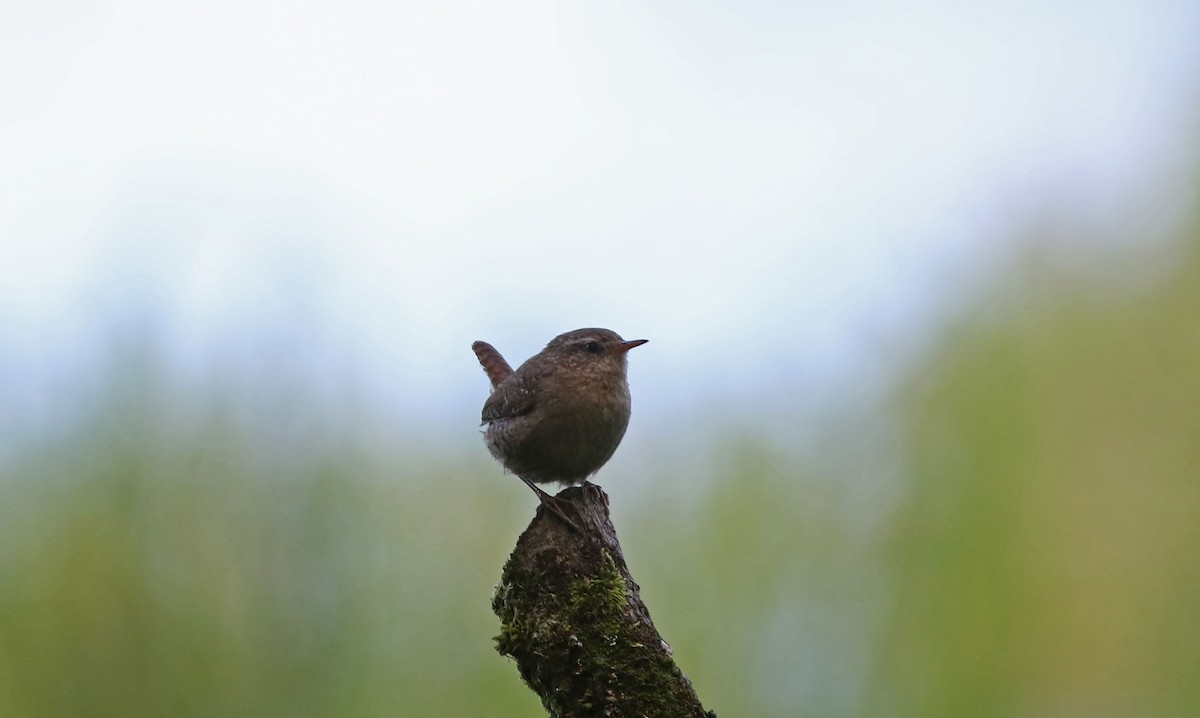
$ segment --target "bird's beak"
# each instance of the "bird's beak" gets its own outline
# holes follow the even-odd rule
[[[618,354],[623,354],[631,349],[646,343],[649,341],[641,338],[637,340],[624,341],[618,344],[614,345],[612,351]]]

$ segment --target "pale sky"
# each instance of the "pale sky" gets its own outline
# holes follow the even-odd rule
[[[1170,169],[1194,106],[1200,14],[1195,2],[839,3],[253,2],[8,2],[0,26],[0,342],[9,349],[0,363],[18,403],[37,398],[15,387],[93,361],[109,316],[148,311],[168,322],[167,348],[183,366],[238,361],[261,337],[279,335],[296,360],[353,361],[358,380],[419,407],[478,402],[485,387],[467,347],[486,338],[519,362],[560,331],[597,324],[652,343],[634,355],[634,381],[656,382],[650,405],[685,407],[703,392],[728,397],[786,389],[810,395],[882,369],[888,349],[907,335],[922,335],[1016,249],[1003,242],[1054,197],[1109,212]],[[318,329],[294,327],[300,316],[316,316]]]

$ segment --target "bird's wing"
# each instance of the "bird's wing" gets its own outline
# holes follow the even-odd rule
[[[509,380],[501,383],[486,401],[482,411],[482,419],[484,423],[520,416],[533,410],[537,403],[536,392],[526,382]]]

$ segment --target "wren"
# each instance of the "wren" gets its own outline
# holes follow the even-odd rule
[[[627,377],[627,352],[648,340],[624,340],[610,329],[584,328],[558,335],[541,351],[514,370],[492,345],[478,340],[471,345],[493,388],[481,411],[485,442],[492,456],[529,486],[544,504],[574,527],[549,494],[538,487],[537,483],[583,484],[611,458],[624,436],[631,415],[631,400]]]

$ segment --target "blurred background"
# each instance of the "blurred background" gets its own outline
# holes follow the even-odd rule
[[[1200,5],[1185,0],[1009,3],[504,3],[15,2],[5,4],[0,40],[0,716],[543,715],[538,701],[494,648],[490,592],[536,501],[486,455],[477,426],[488,385],[468,345],[484,338],[519,362],[563,330],[596,325],[651,342],[630,356],[635,412],[624,446],[601,474],[630,565],[661,631],[707,706],[723,716],[1200,716],[1200,142]]]

